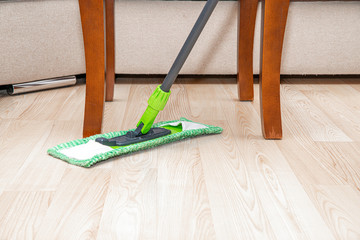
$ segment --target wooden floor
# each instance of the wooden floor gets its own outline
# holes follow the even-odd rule
[[[47,155],[46,150],[60,143],[81,138],[83,116],[85,85],[14,96],[0,95],[0,239],[147,239],[175,240],[180,239],[317,239],[360,239],[360,79],[284,79],[281,88],[284,139],[279,141],[263,140],[261,133],[259,111],[259,89],[255,85],[255,102],[238,102],[235,79],[181,79],[173,86],[172,95],[164,111],[160,113],[157,121],[177,119],[182,116],[199,122],[221,126],[225,129],[221,135],[206,136],[174,143],[131,155],[112,159],[88,169],[73,166]],[[115,101],[105,105],[103,132],[129,129],[134,127],[145,109],[147,100],[159,80],[118,79],[115,88]]]

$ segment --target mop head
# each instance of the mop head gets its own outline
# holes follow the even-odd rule
[[[171,131],[171,134],[154,139],[121,147],[117,146],[112,147],[104,145],[95,141],[95,139],[100,137],[107,138],[111,138],[124,135],[129,131],[133,131],[133,129],[126,131],[111,132],[109,133],[96,135],[86,138],[72,141],[58,145],[48,150],[48,154],[65,161],[71,164],[83,167],[89,167],[99,162],[106,160],[110,158],[143,150],[151,148],[176,141],[201,135],[216,134],[221,133],[223,129],[219,127],[204,124],[196,123],[182,117],[180,120],[168,121],[156,123],[151,127],[158,127],[167,129]]]

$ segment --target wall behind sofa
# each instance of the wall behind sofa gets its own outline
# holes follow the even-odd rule
[[[32,1],[0,1],[0,84],[6,84],[80,73],[85,73],[84,53],[78,4],[77,0],[34,0]],[[282,74],[360,74],[360,2],[291,2],[284,44]],[[116,73],[153,74],[166,74],[204,4],[203,1],[118,1],[116,3]],[[236,74],[237,2],[229,1],[222,1],[218,5],[214,13],[184,67],[181,73],[192,74]],[[260,17],[257,21],[254,49],[254,72],[259,73],[259,58],[260,40],[259,35]]]

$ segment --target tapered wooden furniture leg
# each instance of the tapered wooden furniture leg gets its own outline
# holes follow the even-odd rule
[[[262,26],[261,47],[262,45],[260,60],[260,91],[261,113],[263,134],[266,139],[282,139],[281,109],[280,102],[280,73],[282,49],[289,4],[289,0],[262,0]]]
[[[104,95],[105,73],[104,32],[104,16],[103,12],[104,8],[102,0],[79,0],[81,18],[85,50],[86,72],[86,87],[85,110],[84,119],[83,136],[87,137],[101,132],[101,127],[103,115]]]
[[[115,74],[115,47],[114,24],[114,0],[105,0],[106,25],[106,73],[105,77],[106,81],[106,95],[105,100],[108,101],[113,101],[114,90]]]
[[[239,99],[243,101],[253,100],[254,96],[253,85],[253,48],[254,36],[255,24],[258,2],[258,0],[238,0],[239,4],[239,9],[240,15],[238,23],[238,72],[237,76],[238,86],[238,91]]]

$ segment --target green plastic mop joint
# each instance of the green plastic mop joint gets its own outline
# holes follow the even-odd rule
[[[163,110],[168,100],[171,93],[171,91],[167,92],[165,92],[159,87],[162,85],[159,85],[150,97],[148,101],[148,106],[137,125],[137,128],[142,122],[144,125],[141,131],[142,134],[146,134],[150,129],[153,123],[159,112],[159,111]]]

